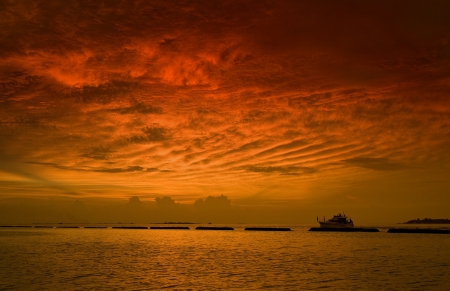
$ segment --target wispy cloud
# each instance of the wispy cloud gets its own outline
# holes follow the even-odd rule
[[[162,112],[162,108],[160,107],[150,105],[146,105],[142,103],[136,103],[131,106],[127,107],[123,107],[115,109],[111,109],[110,111],[115,112],[122,114],[131,114],[135,113],[146,114],[161,114]]]
[[[294,175],[307,174],[316,172],[316,169],[311,168],[307,167],[297,167],[293,166],[283,167],[276,167],[266,166],[268,167],[260,166],[246,166],[248,167],[244,167],[244,169],[251,172],[262,173],[274,173],[274,172],[278,173],[282,175]]]
[[[250,197],[262,189],[271,189],[265,199],[299,199],[315,189],[321,188],[324,178],[340,190],[342,180],[352,176],[356,182],[361,173],[370,177],[389,171],[414,177],[417,168],[448,172],[450,131],[449,28],[446,12],[450,9],[448,2],[410,4],[364,2],[349,6],[334,2],[324,6],[313,2],[295,1],[132,1],[112,3],[106,6],[99,2],[65,2],[48,0],[29,2],[8,2],[0,12],[0,162],[11,156],[17,157],[2,169],[17,167],[38,177],[40,169],[47,175],[80,184],[98,183],[127,185],[126,175],[143,193],[148,185],[159,187],[162,195],[181,195],[198,197],[204,194]],[[100,190],[92,195],[110,195]],[[292,184],[304,190],[294,192]],[[318,195],[330,195],[324,189]]]
[[[343,163],[354,166],[371,169],[376,170],[384,171],[399,170],[407,168],[406,166],[401,163],[395,162],[392,161],[386,158],[378,158],[360,157],[356,157],[350,159],[342,160]]]
[[[58,169],[64,170],[84,172],[90,172],[113,173],[117,173],[140,172],[173,172],[170,170],[161,170],[157,168],[146,168],[139,166],[116,167],[112,168],[108,167],[84,167],[68,166],[60,165],[55,163],[35,162],[29,161],[25,163],[38,165],[47,166]]]
[[[85,157],[100,160],[105,160],[110,158],[113,153],[113,151],[108,147],[98,146],[100,147],[93,147],[85,149],[84,153],[80,156]]]
[[[123,137],[120,141],[123,144],[130,144],[137,143],[135,144],[146,143],[159,142],[167,140],[169,137],[167,131],[167,129],[163,127],[153,126],[147,126],[143,128],[142,128],[140,134],[136,134]]]
[[[96,169],[92,171],[99,172],[114,173],[133,172],[141,172],[145,170],[143,167],[137,166],[129,166],[126,168],[108,168]]]

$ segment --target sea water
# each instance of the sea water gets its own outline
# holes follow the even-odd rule
[[[195,230],[195,225],[189,230],[114,229],[94,229],[80,228],[76,229],[0,228],[0,290],[158,290],[163,289],[186,290],[258,290],[262,289],[287,290],[450,290],[450,234],[405,234],[387,233],[385,228],[376,233],[309,232],[307,226],[289,226],[293,231],[280,232],[244,231],[245,225],[234,225],[235,230],[230,231],[208,230]]]

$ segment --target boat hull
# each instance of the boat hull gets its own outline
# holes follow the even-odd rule
[[[319,222],[320,226],[320,227],[327,228],[353,228],[354,226],[354,224],[352,223],[343,223],[325,222]]]

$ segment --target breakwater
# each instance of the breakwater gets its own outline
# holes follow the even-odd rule
[[[314,228],[310,228],[309,231],[326,232],[378,232],[380,231],[376,228],[335,228],[317,227],[312,227]]]
[[[450,234],[450,229],[440,229],[422,228],[393,228],[386,231],[389,233],[405,233],[424,234]]]
[[[186,226],[151,226],[150,229],[156,229],[165,230],[169,229],[170,231],[170,229],[175,230],[189,230],[190,228]]]
[[[23,229],[27,228],[46,229],[78,229],[82,228],[89,229],[139,229],[162,230],[191,230],[192,228],[188,226],[174,225],[156,225],[150,226],[128,225],[116,225],[112,226],[100,225],[87,225],[83,226],[73,225],[33,225],[35,226],[27,225],[0,225],[0,228],[9,229]],[[450,228],[389,228],[386,233],[425,234],[450,234]],[[336,228],[312,227],[308,229],[311,232],[379,232],[378,228],[361,228],[357,227],[351,228]],[[238,229],[238,231],[250,231],[273,232],[280,232],[293,231],[293,229],[286,227],[277,227],[243,227]],[[235,230],[235,227],[225,226],[199,226],[194,229],[197,230]]]
[[[200,226],[195,228],[197,229],[195,230],[234,230],[234,228],[232,227],[223,227],[207,226]]]
[[[291,228],[277,227],[248,227],[250,228],[246,228],[243,230],[250,231],[291,231]]]
[[[148,229],[148,227],[144,226],[112,226],[112,229]]]

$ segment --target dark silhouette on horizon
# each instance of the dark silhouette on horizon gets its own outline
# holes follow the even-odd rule
[[[410,220],[402,224],[450,224],[450,220],[448,219],[439,219],[425,218],[421,220],[422,219],[418,218],[415,220]]]

